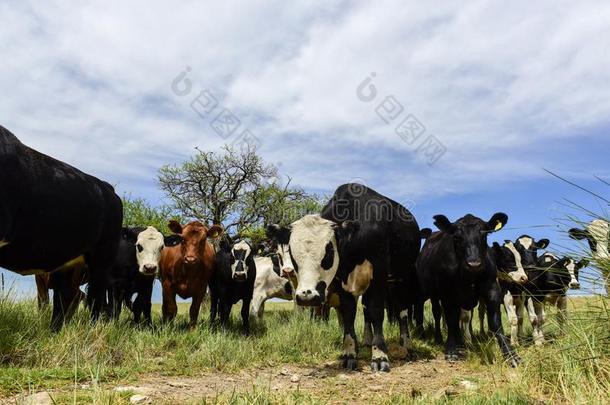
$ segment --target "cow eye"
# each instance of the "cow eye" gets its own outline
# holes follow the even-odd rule
[[[325,255],[321,263],[322,268],[325,270],[329,270],[333,266],[334,260],[334,250],[333,246],[331,242],[328,242],[325,249]]]
[[[138,251],[138,252],[142,252],[144,250],[141,244],[137,244],[136,247]]]

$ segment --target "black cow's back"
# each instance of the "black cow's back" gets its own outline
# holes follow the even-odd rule
[[[0,228],[0,239],[10,243],[0,250],[0,265],[15,272],[40,271],[51,271],[77,257],[107,246],[111,250],[116,249],[122,220],[122,204],[112,186],[69,165],[27,147],[5,128],[0,127]],[[108,262],[113,259],[109,257],[102,261]],[[113,256],[115,252],[109,252],[109,256]]]
[[[391,276],[401,277],[415,263],[421,244],[418,224],[415,218],[404,206],[363,185],[351,183],[338,187],[331,199],[321,211],[321,217],[339,223],[347,220],[359,222],[360,229],[350,241],[341,260],[347,259],[356,263],[360,263],[370,255],[384,254],[390,257],[391,264],[390,268]]]

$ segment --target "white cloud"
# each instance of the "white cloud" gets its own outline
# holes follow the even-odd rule
[[[589,128],[608,126],[610,107],[606,86],[610,78],[610,55],[605,38],[610,37],[610,4],[595,2],[514,2],[509,6],[483,1],[467,3],[449,1],[426,6],[414,1],[345,2],[275,1],[267,2],[181,2],[179,6],[150,1],[126,2],[90,2],[83,4],[6,2],[0,5],[0,52],[3,56],[0,77],[2,123],[28,144],[138,193],[152,193],[156,171],[161,164],[179,161],[192,152],[194,146],[217,149],[223,142],[188,106],[198,89],[208,88],[263,141],[262,153],[272,162],[282,162],[282,170],[304,187],[330,191],[341,182],[360,177],[390,193],[413,196],[452,193],[527,176],[543,175],[539,168],[556,160],[541,149],[549,140],[574,138]],[[449,148],[446,157],[430,168],[421,154],[414,152],[375,113],[375,105],[390,93],[405,106],[405,111],[414,114]],[[193,94],[180,98],[171,93],[170,83],[187,65],[192,67]],[[356,99],[356,87],[370,72],[376,72],[374,83],[379,91],[378,99],[369,104]],[[536,149],[535,159],[527,155]]]

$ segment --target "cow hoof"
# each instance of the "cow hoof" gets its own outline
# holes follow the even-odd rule
[[[459,355],[455,353],[447,353],[449,354],[445,354],[445,360],[451,363],[458,362],[459,360]]]
[[[509,359],[509,363],[512,368],[517,368],[521,362],[522,361],[520,357],[516,354],[515,354]]]
[[[371,368],[372,372],[389,372],[390,370],[390,364],[388,360],[386,359],[377,359],[371,361]]]
[[[357,369],[357,361],[356,359],[352,357],[347,357],[349,358],[345,358],[343,362],[343,367],[348,370],[352,370],[353,371]]]

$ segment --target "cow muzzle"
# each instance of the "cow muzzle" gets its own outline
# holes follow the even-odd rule
[[[528,278],[526,274],[521,273],[517,272],[510,272],[509,275],[512,281],[518,284],[524,284],[528,282]]]
[[[283,267],[281,270],[281,277],[288,279],[292,278],[295,274],[295,272],[293,268],[289,267]]]
[[[296,301],[299,306],[304,306],[309,307],[322,305],[323,300],[318,291],[309,289],[304,289],[302,290],[297,290],[296,295]]]
[[[193,256],[185,256],[184,259],[184,263],[187,264],[191,265],[197,263],[198,260],[197,257]]]
[[[242,282],[246,280],[247,280],[247,273],[244,271],[236,271],[233,273],[233,277],[232,277],[234,281]]]
[[[577,281],[571,281],[569,284],[569,288],[572,289],[576,290],[580,289],[580,283]]]
[[[154,275],[156,274],[158,269],[157,265],[151,264],[147,264],[143,265],[140,271],[142,274],[147,275]]]

